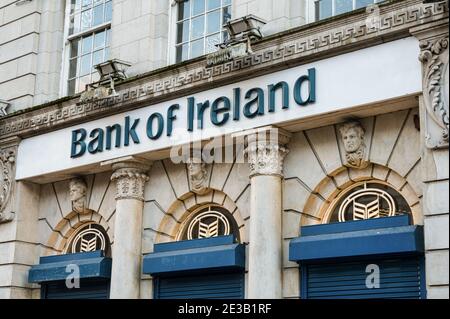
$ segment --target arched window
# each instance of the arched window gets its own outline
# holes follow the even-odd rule
[[[376,181],[356,183],[340,194],[330,207],[331,207],[324,219],[324,222],[329,223],[371,219],[375,218],[396,216],[400,215],[411,214],[411,210],[405,199],[393,188],[383,183]]]
[[[189,240],[207,238],[231,235],[234,235],[239,242],[239,232],[237,224],[232,215],[225,209],[219,206],[211,205],[206,206],[203,206],[195,211],[189,219],[184,223],[178,236],[177,240]]]
[[[100,250],[104,251],[105,256],[110,256],[110,242],[108,236],[106,232],[102,226],[94,223],[90,223],[82,226],[69,238],[69,243],[66,248],[65,252],[69,254],[75,253],[90,252]]]

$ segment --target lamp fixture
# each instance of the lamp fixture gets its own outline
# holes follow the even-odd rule
[[[261,29],[266,23],[264,20],[254,15],[248,15],[243,17],[232,20],[226,23],[224,26],[227,31],[229,35],[229,39],[223,43],[218,45],[222,49],[228,48],[234,46],[245,43],[247,46],[247,53],[252,53],[251,44],[253,41],[260,40],[263,36]]]
[[[131,65],[130,63],[117,59],[113,59],[98,64],[94,66],[100,77],[99,81],[86,85],[86,90],[81,94],[80,102],[86,102],[90,100],[109,97],[112,96],[117,96],[115,89],[115,82],[123,80],[127,78],[126,71]]]
[[[236,58],[243,57],[253,53],[251,46],[252,42],[260,39],[264,36],[261,31],[262,26],[266,24],[264,20],[252,15],[248,15],[243,17],[232,20],[226,23],[224,27],[229,35],[229,40],[217,45],[220,49],[219,51],[211,53],[207,58],[207,66],[211,66],[227,62]]]
[[[261,39],[263,37],[261,29],[266,23],[263,19],[259,18],[254,15],[248,15],[243,17],[232,20],[226,23],[224,26],[231,38],[224,44],[226,45],[229,43],[237,43],[241,42],[250,41],[249,42]]]

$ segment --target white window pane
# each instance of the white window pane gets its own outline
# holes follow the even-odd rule
[[[71,17],[70,21],[69,32],[70,35],[75,34],[80,32],[80,28],[81,16],[80,14],[75,14],[75,15]]]
[[[71,3],[71,14],[75,12],[75,11],[79,11],[81,8],[81,0],[72,0]]]
[[[325,19],[331,17],[333,13],[332,12],[332,0],[321,0],[316,2],[316,10],[319,12],[316,12],[316,18],[319,19]]]
[[[82,54],[89,53],[92,51],[92,44],[93,36],[89,36],[82,39]]]
[[[221,0],[207,0],[207,8],[208,10],[212,10],[220,7],[221,5]]]
[[[105,51],[105,55],[104,60],[106,61],[110,59],[110,48],[106,48]]]
[[[82,0],[82,9],[85,9],[91,6],[92,4],[92,0]]]
[[[205,12],[205,0],[190,0],[193,1],[192,10],[192,15],[194,16]]]
[[[191,39],[196,39],[203,36],[204,34],[204,29],[205,17],[203,14],[202,16],[192,19],[191,35]]]
[[[215,45],[220,44],[220,33],[217,34],[213,35],[206,38],[206,53],[209,53],[217,51],[218,47]]]
[[[221,30],[220,19],[220,10],[217,10],[207,14],[207,34],[215,33],[220,31]]]
[[[104,62],[104,50],[100,50],[95,52],[94,52],[93,56],[93,60],[92,65],[94,66],[103,62]]]
[[[81,77],[78,82],[78,92],[81,92],[85,90],[87,84],[90,84],[90,75],[86,75],[88,76]]]
[[[107,29],[109,30],[106,30],[106,46],[110,46],[111,38],[111,29]]]
[[[85,10],[87,11],[83,11],[81,15],[81,31],[83,31],[88,29],[91,27],[92,17],[92,10]]]
[[[103,48],[105,45],[105,39],[106,33],[105,31],[101,31],[103,32],[96,33],[94,37],[94,50],[101,48]]]
[[[79,59],[75,58],[73,59],[71,59],[69,63],[69,78],[75,78],[77,75],[78,71]]]
[[[75,79],[73,79],[68,81],[68,95],[73,95],[75,92],[77,80]]]
[[[91,54],[88,54],[83,56],[81,58],[80,77],[91,73]]]
[[[80,40],[79,38],[72,41],[71,42],[71,52],[70,57],[72,58],[77,56],[80,55],[81,51],[81,45]]]
[[[104,8],[103,4],[95,7],[94,6],[93,13],[93,19],[92,26],[96,26],[101,24],[105,21],[103,20],[104,16]]]
[[[203,55],[204,49],[204,40],[202,37],[202,39],[194,41],[191,44],[191,58],[199,57],[199,56]]]
[[[105,16],[104,21],[107,22],[108,22],[112,21],[112,1],[109,1],[105,3]]]
[[[227,23],[227,22],[231,20],[231,8],[230,6],[228,7],[223,8],[223,19],[222,26]]]
[[[357,9],[368,6],[369,4],[373,4],[375,2],[372,0],[356,0],[356,8],[354,9]]]
[[[179,3],[178,10],[178,21],[186,19],[190,17],[190,0],[189,0],[181,3]]]
[[[353,0],[335,0],[335,14],[337,15],[348,12],[353,10]]]
[[[178,28],[177,33],[177,43],[187,42],[189,39],[189,20],[186,20],[186,21],[178,23],[177,28]]]
[[[189,45],[190,44],[185,44],[177,47],[176,52],[176,59],[177,63],[184,61],[188,59]]]

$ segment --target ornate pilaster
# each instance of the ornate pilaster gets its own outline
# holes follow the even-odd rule
[[[245,152],[250,166],[250,180],[251,184],[250,191],[250,228],[249,235],[250,239],[249,250],[248,287],[248,299],[277,299],[282,297],[282,189],[283,167],[284,160],[288,152],[286,145],[289,141],[291,134],[283,130],[272,127],[267,127],[255,130],[246,134],[247,148]]]
[[[420,52],[419,59],[422,64],[422,77],[423,99],[425,110],[423,121],[425,132],[425,146],[430,149],[448,148],[449,144],[449,44],[448,21],[442,25],[426,25],[411,31],[419,40]]]
[[[143,216],[145,185],[149,178],[147,173],[152,164],[147,160],[134,157],[127,157],[104,163],[104,165],[111,165],[114,172],[112,175],[111,180],[116,183],[116,205],[114,239],[114,261],[112,266],[110,299],[137,299],[140,295],[140,285],[142,244]]]
[[[119,163],[113,165],[114,172],[111,178],[112,181],[116,182],[116,193],[115,200],[128,199],[135,199],[140,201],[144,201],[144,195],[145,183],[150,179],[146,173],[150,167],[142,164],[129,162],[124,163]]]
[[[270,128],[255,132],[247,136],[247,148],[245,152],[247,156],[250,167],[250,178],[258,175],[277,176],[283,177],[283,166],[284,160],[289,151],[285,145],[287,144],[291,136],[291,134],[283,130],[275,128]]]
[[[17,145],[19,141],[16,139],[12,139],[14,140],[3,143],[0,147],[0,224],[12,221],[15,215],[10,209],[9,204],[13,195],[14,189],[14,182],[15,168],[17,149]]]

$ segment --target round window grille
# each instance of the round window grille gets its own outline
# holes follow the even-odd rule
[[[201,209],[194,213],[194,217],[190,218],[184,225],[183,230],[177,240],[189,240],[225,236],[235,234],[239,240],[238,233],[236,224],[231,214],[223,208],[215,206],[208,206]]]
[[[102,226],[95,224],[91,223],[83,227],[74,234],[66,251],[68,253],[75,253],[90,252],[94,251],[101,250],[105,251],[105,255],[109,255],[109,245],[110,245],[108,237],[105,231]]]
[[[364,182],[353,185],[350,189],[343,192],[334,202],[332,206],[332,210],[325,219],[326,222],[341,222],[362,220],[408,214],[411,213],[410,207],[405,200],[397,191],[385,184],[373,182]]]

